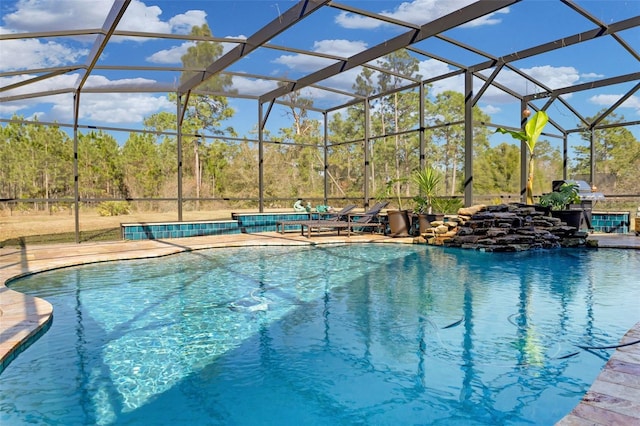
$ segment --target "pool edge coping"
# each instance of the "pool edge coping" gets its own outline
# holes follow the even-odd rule
[[[413,238],[392,238],[376,235],[326,237],[309,239],[297,235],[290,236],[273,233],[257,233],[194,237],[166,240],[155,240],[123,241],[100,243],[51,245],[16,249],[0,248],[0,259],[11,262],[17,256],[19,261],[0,266],[0,338],[9,340],[0,340],[0,374],[23,351],[39,338],[50,326],[53,316],[53,306],[45,300],[13,291],[5,285],[21,277],[49,270],[110,261],[161,257],[182,252],[215,248],[278,245],[310,245],[382,242],[412,244]],[[561,426],[579,425],[598,419],[606,424],[613,419],[640,421],[640,412],[633,418],[616,411],[616,404],[629,404],[615,395],[605,398],[604,407],[598,392],[593,389],[606,388],[610,381],[603,378],[611,368],[612,360],[621,358],[628,363],[630,352],[632,363],[640,372],[640,349],[635,345],[617,349],[595,379],[590,388],[573,410],[555,424]],[[640,238],[613,236],[609,234],[594,234],[589,237],[598,240],[600,248],[640,249]],[[640,321],[622,337],[621,342],[628,340],[630,335],[640,339]],[[13,318],[7,328],[7,314],[16,315],[16,307],[22,313],[18,319]],[[15,329],[13,339],[6,338],[7,330]],[[33,309],[25,308],[25,301],[33,305]],[[640,406],[640,394],[634,403]],[[65,256],[65,249],[75,252]],[[49,258],[45,254],[40,260],[37,255],[49,253]],[[87,249],[87,254],[76,254]],[[636,379],[640,380],[640,373]]]

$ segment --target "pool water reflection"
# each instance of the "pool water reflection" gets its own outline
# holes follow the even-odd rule
[[[640,256],[636,250],[558,250],[523,253],[493,254],[418,246],[376,245],[346,245],[342,246],[217,249],[180,254],[165,258],[90,265],[37,274],[14,282],[10,288],[43,297],[54,305],[54,321],[49,331],[3,371],[0,416],[2,424],[42,423],[48,424],[426,424],[440,421],[450,424],[554,424],[576,405],[613,351],[579,349],[577,345],[600,346],[615,344],[638,319]]]

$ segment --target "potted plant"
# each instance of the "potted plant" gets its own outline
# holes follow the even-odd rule
[[[437,188],[441,181],[441,177],[435,169],[431,167],[427,167],[423,169],[415,171],[412,175],[412,180],[417,185],[420,195],[413,198],[413,199],[416,204],[416,211],[419,213],[424,213],[433,214],[433,204],[434,200],[437,195]]]
[[[550,209],[551,216],[558,218],[570,226],[580,230],[583,210],[579,209],[569,209],[571,204],[579,203],[580,199],[578,189],[578,185],[574,183],[563,183],[557,191],[553,191],[549,193],[544,194],[540,197],[539,204],[544,207]]]
[[[382,194],[378,198],[380,199],[389,197],[393,193],[398,203],[398,210],[388,210],[387,214],[390,231],[390,235],[394,237],[406,237],[410,236],[411,222],[408,211],[403,209],[402,200],[400,190],[402,184],[407,182],[407,178],[400,178],[396,179],[388,179]]]
[[[412,175],[413,182],[417,185],[420,195],[414,197],[415,207],[414,212],[418,215],[419,231],[422,234],[429,228],[432,221],[437,220],[439,215],[434,214],[433,210],[434,204],[437,200],[437,190],[441,181],[441,177],[437,170],[432,167],[426,167],[421,170],[415,171]]]
[[[525,142],[528,148],[529,154],[528,173],[528,177],[526,185],[526,204],[530,205],[534,205],[533,194],[534,164],[534,149],[538,139],[548,121],[548,114],[544,111],[537,111],[526,123],[523,130],[519,131],[513,131],[502,128],[497,128],[495,132],[511,135],[514,138]],[[529,110],[524,110],[523,114],[526,118],[530,114]]]

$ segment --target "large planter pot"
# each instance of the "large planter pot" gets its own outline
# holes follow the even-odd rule
[[[444,220],[444,214],[420,213],[416,216],[418,217],[419,233],[424,234],[427,230],[427,229],[431,228],[431,222],[439,220]]]
[[[390,236],[395,237],[409,237],[410,235],[411,223],[408,212],[407,210],[391,210],[387,212],[390,231]]]
[[[568,208],[570,210],[578,210],[582,212],[580,227],[582,229],[593,230],[592,221],[592,206],[591,202],[583,202],[579,204],[570,204]]]
[[[551,216],[559,219],[564,222],[569,226],[576,228],[578,231],[581,227],[582,214],[583,214],[582,210],[551,210]]]
[[[429,214],[426,214],[428,222],[439,221],[443,221],[445,216],[445,214],[441,213],[427,213]]]

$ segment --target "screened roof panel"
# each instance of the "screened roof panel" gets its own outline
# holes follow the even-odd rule
[[[618,32],[618,34],[624,41],[627,44],[635,51],[635,56],[640,55],[640,27],[635,27]]]
[[[536,57],[528,58],[512,62],[512,65],[537,79],[544,79],[549,87],[553,89],[628,73],[637,72],[640,68],[637,60],[630,55],[622,46],[611,39],[598,38],[582,43],[569,46],[544,53]]]
[[[241,73],[231,73],[232,77],[232,89],[237,91],[239,94],[243,94],[248,97],[255,98],[266,91],[272,90],[278,87],[278,80],[273,78],[261,77],[257,77],[253,74]]]
[[[200,25],[205,21],[211,30],[213,35],[217,37],[248,37],[264,26],[280,16],[295,3],[291,1],[281,2],[274,2],[258,0],[244,0],[240,1],[224,0],[220,1],[200,0],[157,0],[144,2],[149,7],[158,7],[161,11],[156,20],[169,24],[171,33],[189,33],[192,25]]]
[[[474,3],[474,0],[439,1],[428,0],[414,1],[390,0],[382,2],[376,1],[347,0],[338,2],[339,4],[380,16],[389,20],[381,23],[379,19],[372,19],[368,16],[362,16],[357,13],[342,10],[336,19],[345,27],[367,30],[379,30],[389,26],[393,23],[397,24],[403,22],[415,26],[421,26],[461,9],[470,4]]]
[[[450,62],[451,70],[458,69],[458,65],[464,67],[474,65],[489,60],[486,56],[458,46],[438,37],[432,37],[417,43],[412,46],[418,49],[422,52],[433,57]]]
[[[594,111],[596,95],[601,99],[633,88],[640,70],[640,2],[633,0],[540,1],[536,0],[449,1],[431,0],[377,1],[348,0],[339,2],[312,0],[301,2],[175,0],[35,0],[31,1],[3,0],[0,14],[0,119],[7,121],[15,113],[45,121],[73,122],[73,106],[56,102],[68,102],[68,96],[56,96],[79,89],[104,98],[99,107],[107,117],[111,107],[116,117],[123,117],[122,127],[140,127],[139,114],[117,114],[124,109],[138,110],[138,104],[158,106],[154,112],[175,112],[175,105],[157,100],[171,90],[203,91],[201,81],[216,75],[231,74],[232,85],[224,90],[233,105],[233,98],[284,101],[292,89],[312,98],[314,108],[339,108],[341,103],[355,100],[353,84],[366,63],[376,79],[381,71],[381,58],[408,46],[410,56],[418,60],[420,76],[428,80],[467,68],[488,78],[495,66],[490,57],[508,61],[494,82],[508,89],[508,93],[492,86],[481,97],[478,104],[499,123],[505,107],[513,103],[513,97],[625,75],[633,82],[627,85],[598,87],[591,97],[563,95],[570,104],[579,99],[578,110]],[[195,73],[192,81],[184,83],[182,58],[189,48],[206,39],[220,44],[222,56],[187,70]],[[465,79],[460,75],[431,83],[430,91],[463,90]],[[621,107],[632,116],[639,114],[637,92]],[[213,37],[190,37],[192,27],[207,24]],[[140,97],[107,97],[108,92],[118,93],[140,91]],[[570,42],[553,50],[546,44],[563,38]],[[81,109],[98,107],[81,96]],[[246,119],[241,122],[255,123],[257,105]],[[99,112],[80,111],[80,117],[99,117]],[[474,88],[477,92],[484,84],[484,79],[475,78]],[[587,32],[599,34],[575,40],[575,35]],[[401,84],[415,84],[408,77]],[[404,72],[396,70],[395,79]]]
[[[25,38],[15,38],[2,41],[0,45],[0,68],[1,72],[21,70],[26,71],[56,67],[75,67],[84,66],[92,44],[98,36],[93,35],[57,37],[34,37],[30,34],[24,34]]]
[[[345,27],[339,20],[340,10],[333,8],[327,7],[321,9],[302,20],[289,30],[276,36],[270,43],[315,52],[333,55],[346,58],[361,52],[366,49],[383,42],[393,36],[406,29],[399,26],[390,24],[383,25],[380,21],[370,19],[379,26],[375,30]],[[364,32],[368,33],[364,38]],[[309,37],[310,33],[314,36]]]
[[[95,91],[99,89],[103,91],[108,90],[112,90],[115,92],[127,92],[136,91],[153,92],[172,91],[176,89],[177,85],[173,78],[165,72],[151,73],[147,71],[116,70],[105,72],[94,72],[87,80],[83,90],[89,91],[90,90]]]
[[[89,28],[96,29],[101,28],[107,17],[112,5],[112,1],[93,1],[90,7],[78,0],[60,0],[53,2],[24,2],[15,6],[14,2],[2,1],[2,24],[4,28],[14,32],[64,31]],[[81,16],[83,19],[74,19]]]
[[[501,10],[484,19],[478,20],[466,25],[452,29],[444,33],[448,37],[481,50],[495,57],[501,56],[526,49],[533,46],[549,42],[581,32],[593,29],[595,25],[559,1],[530,1],[516,4]]]
[[[601,21],[606,25],[629,18],[629,17],[640,14],[640,2],[633,0],[574,0],[573,3],[586,10],[592,15]]]
[[[230,70],[253,72],[271,76],[280,76],[284,78],[299,78],[307,74],[323,68],[336,62],[336,60],[324,57],[320,57],[296,52],[288,52],[274,49],[260,48],[252,52],[229,67]]]

